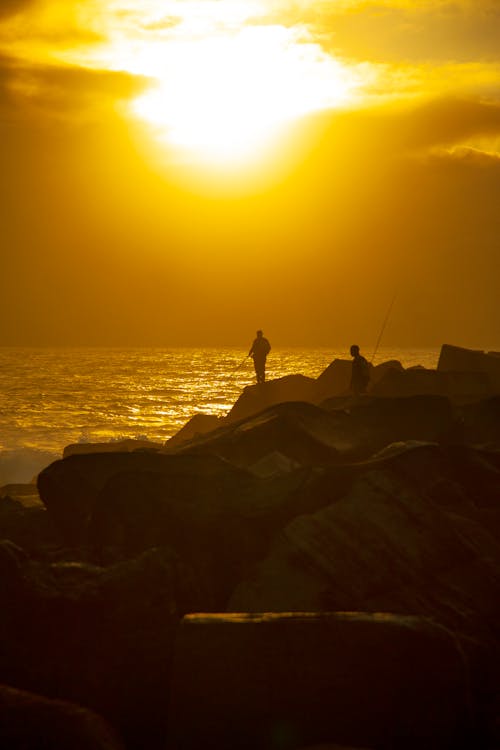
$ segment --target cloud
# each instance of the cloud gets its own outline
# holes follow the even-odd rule
[[[456,163],[474,168],[480,168],[497,170],[500,176],[500,152],[494,151],[488,151],[468,146],[461,146],[446,150],[440,150],[435,152],[431,155],[431,159],[437,162],[452,163]]]
[[[335,2],[278,2],[273,4],[265,22],[300,26],[308,29],[313,38],[327,50],[343,56],[376,62],[396,62],[496,60],[500,60],[500,6],[493,0],[417,0],[343,0]]]
[[[15,15],[25,10],[29,6],[33,4],[37,0],[3,0],[0,4],[0,19],[13,15]]]
[[[141,93],[150,83],[147,78],[123,72],[115,72],[104,70],[96,70],[70,65],[55,65],[31,63],[3,55],[0,59],[0,102],[5,114],[20,117],[33,114],[35,110],[38,116],[48,115],[64,119],[83,112],[107,108],[115,102],[129,99]]]

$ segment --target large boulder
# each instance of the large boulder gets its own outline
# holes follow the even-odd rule
[[[383,614],[279,614],[273,615],[189,615],[182,622],[176,644],[170,711],[169,749],[176,750],[197,750],[204,746],[222,750],[268,748],[296,750],[304,745],[327,742],[389,750],[396,748],[446,750],[472,747],[468,676],[464,658],[451,633],[427,620]]]
[[[366,458],[375,452],[394,442],[412,440],[432,442],[453,442],[462,440],[462,432],[455,413],[449,400],[443,396],[427,395],[415,395],[415,396],[395,398],[383,397],[368,397],[351,401],[348,405],[343,404],[339,406],[337,399],[329,399],[322,403],[322,407],[342,420],[342,431],[352,448],[343,452],[344,457]]]
[[[0,746],[6,750],[58,750],[65,748],[73,750],[119,750],[122,746],[112,729],[104,720],[91,711],[67,702],[51,700],[35,694],[0,685]]]
[[[82,442],[70,444],[64,448],[63,455],[64,458],[72,455],[103,453],[119,453],[141,451],[152,451],[159,450],[163,444],[145,440],[128,438],[120,440],[104,442]]]
[[[477,444],[492,444],[500,447],[500,396],[495,396],[488,399],[463,406],[461,410],[461,414],[463,419],[463,428],[464,440]]]
[[[154,451],[153,452],[107,453],[72,455],[54,463],[41,472],[38,478],[38,490],[41,498],[67,544],[75,546],[79,546],[87,542],[87,531],[89,521],[99,494],[108,481],[114,476],[122,473],[153,472],[177,474],[189,474],[193,476],[193,481],[214,483],[221,480],[221,476],[235,471],[225,462],[213,456],[185,456],[169,455]]]
[[[311,378],[299,374],[295,375],[288,375],[278,379],[246,387],[233,406],[226,418],[227,421],[234,421],[243,419],[256,414],[271,406],[285,402],[296,401],[303,401],[312,403],[316,401],[316,381]]]
[[[328,468],[306,487],[321,509],[314,513],[296,517],[277,538],[267,558],[258,565],[254,575],[237,587],[228,605],[230,611],[265,611],[380,610],[434,617],[447,626],[485,638],[496,638],[496,623],[500,613],[500,542],[496,533],[500,511],[500,485],[498,469],[488,462],[488,454],[478,454],[470,449],[424,445],[407,449],[403,446],[365,464]]]
[[[0,620],[0,682],[54,699],[67,700],[94,710],[116,727],[129,748],[160,747],[164,741],[166,726],[166,696],[168,692],[173,642],[179,618],[184,614],[204,607],[190,573],[169,550],[151,550],[138,558],[107,568],[74,563],[42,564],[33,561],[20,549],[9,543],[0,545],[0,583],[2,616]]]
[[[331,397],[343,395],[349,392],[352,372],[352,363],[350,360],[334,359],[327,367],[316,379],[316,396],[319,401]]]
[[[221,424],[221,418],[214,415],[199,413],[193,416],[176,434],[166,441],[165,445],[169,448],[174,448],[188,440],[216,429]]]
[[[422,367],[414,367],[407,370],[390,369],[371,387],[370,392],[373,396],[392,397],[405,397],[424,394],[445,396],[458,403],[487,398],[492,392],[491,380],[486,373],[477,371],[465,372],[427,369]]]
[[[338,460],[339,453],[351,449],[351,443],[347,441],[343,431],[344,418],[342,414],[330,414],[319,407],[307,402],[285,402],[267,408],[256,414],[226,425],[213,432],[185,444],[179,448],[179,452],[218,455],[239,466],[250,467],[267,455],[278,452],[302,466],[324,465]]]
[[[442,346],[438,363],[438,371],[443,372],[456,371],[454,372],[483,373],[488,377],[491,387],[495,392],[500,393],[500,357],[497,352],[488,353],[478,350],[472,350],[446,344]]]
[[[35,497],[31,495],[23,495],[18,492],[19,485],[5,487],[7,494],[0,497],[0,539],[7,539],[37,555],[42,556],[59,546],[61,542],[57,529],[45,508],[39,501],[35,503]]]
[[[210,481],[191,473],[146,472],[124,473],[111,478],[102,490],[94,509],[89,529],[94,558],[102,560],[131,556],[151,547],[169,545],[194,572],[205,595],[205,605],[212,609],[224,608],[233,589],[240,580],[248,575],[253,564],[265,556],[274,537],[295,515],[317,509],[316,496],[302,492],[313,474],[307,469],[291,471],[263,480],[249,473],[234,468],[225,475]]]

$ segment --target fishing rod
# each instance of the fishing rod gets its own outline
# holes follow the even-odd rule
[[[245,363],[247,359],[250,355],[248,353],[243,360],[231,371],[230,377],[232,377],[241,366]]]
[[[397,296],[397,292],[395,292],[392,299],[390,304],[377,340],[374,351],[371,358],[370,363],[373,363],[375,357],[377,352],[383,335],[394,305]]]

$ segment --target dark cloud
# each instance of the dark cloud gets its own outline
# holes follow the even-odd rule
[[[14,15],[23,11],[28,7],[36,2],[36,0],[1,0],[0,5],[0,19],[9,16]]]
[[[32,64],[10,57],[0,55],[0,105],[3,109],[4,116],[14,116],[33,115],[34,110],[41,119],[46,114],[63,118],[94,109],[107,108],[114,102],[121,99],[129,99],[138,94],[150,84],[147,78],[126,73],[97,70],[67,65],[54,65]]]

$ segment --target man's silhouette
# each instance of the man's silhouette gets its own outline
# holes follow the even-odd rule
[[[367,360],[360,353],[359,346],[353,344],[350,348],[350,353],[353,358],[352,365],[351,389],[356,396],[357,396],[366,392],[370,378],[370,366]]]
[[[262,329],[256,332],[256,337],[249,352],[249,356],[253,357],[257,381],[257,383],[265,383],[265,374],[266,358],[271,349],[271,346],[268,340],[263,335]]]

